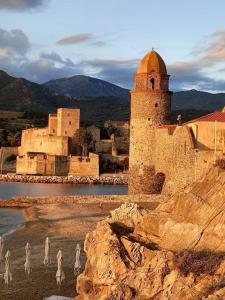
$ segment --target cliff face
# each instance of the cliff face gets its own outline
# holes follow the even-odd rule
[[[157,207],[153,212],[140,208],[135,204],[124,204],[119,208],[112,212],[110,217],[98,224],[96,230],[86,236],[85,249],[87,255],[87,261],[84,272],[77,279],[77,300],[96,300],[106,299],[110,300],[137,299],[169,299],[173,300],[188,299],[224,299],[225,293],[225,172],[218,169],[212,169],[203,180],[196,183],[188,189],[171,197]]]

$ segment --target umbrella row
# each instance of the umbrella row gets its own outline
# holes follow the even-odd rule
[[[9,284],[12,280],[13,279],[11,269],[11,263],[10,259],[11,255],[10,250],[6,250],[5,258],[3,253],[4,251],[4,240],[2,236],[0,236],[0,274],[3,270],[3,279],[5,283],[5,284],[10,285]],[[60,249],[57,254],[57,263],[56,282],[59,287],[60,287],[62,283],[65,279],[65,274],[63,270],[63,253]],[[24,267],[26,276],[30,277],[31,273],[31,247],[29,243],[27,243],[25,247],[25,260]],[[50,265],[51,261],[51,243],[49,238],[48,236],[45,240],[44,251],[44,258],[43,263],[46,267]],[[75,276],[79,275],[79,274],[81,270],[81,263],[80,259],[81,253],[81,247],[79,243],[76,246],[75,253],[74,274]]]

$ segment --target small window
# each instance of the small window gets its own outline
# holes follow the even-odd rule
[[[155,103],[155,107],[158,107],[158,103]]]
[[[67,131],[65,131],[65,135],[67,135]]]
[[[152,77],[150,81],[151,85],[151,89],[154,90],[155,88],[155,79],[153,78]]]
[[[70,113],[67,113],[68,118],[70,115]]]
[[[53,129],[53,133],[55,133],[55,129]]]
[[[69,121],[69,125],[71,125],[71,121]]]

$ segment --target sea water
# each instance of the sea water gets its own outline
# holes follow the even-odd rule
[[[28,196],[65,195],[116,195],[127,194],[127,186],[115,185],[89,185],[61,184],[54,184],[32,183],[0,183],[0,199],[9,199],[14,196]],[[8,234],[14,231],[24,222],[23,211],[19,209],[0,209],[0,235],[4,234]]]

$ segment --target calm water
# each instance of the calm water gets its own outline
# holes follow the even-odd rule
[[[83,195],[89,195],[93,194],[98,195],[123,194],[127,194],[127,186],[103,185],[83,185],[61,184],[57,184],[25,183],[0,183],[0,199],[8,199],[14,196],[18,196],[53,195],[74,195],[78,194]],[[14,209],[0,209],[0,235],[12,232],[22,224],[24,220],[22,211]]]
[[[8,234],[13,231],[21,225],[24,221],[23,213],[22,210],[10,209],[0,209],[0,235],[8,233],[6,234]]]
[[[127,194],[127,186],[105,185],[85,185],[63,184],[52,184],[30,183],[0,183],[0,199],[8,199],[14,196],[33,196],[37,195],[41,196],[50,195],[74,195],[78,194],[83,195],[92,194],[99,195],[103,194],[107,195],[114,194]]]

